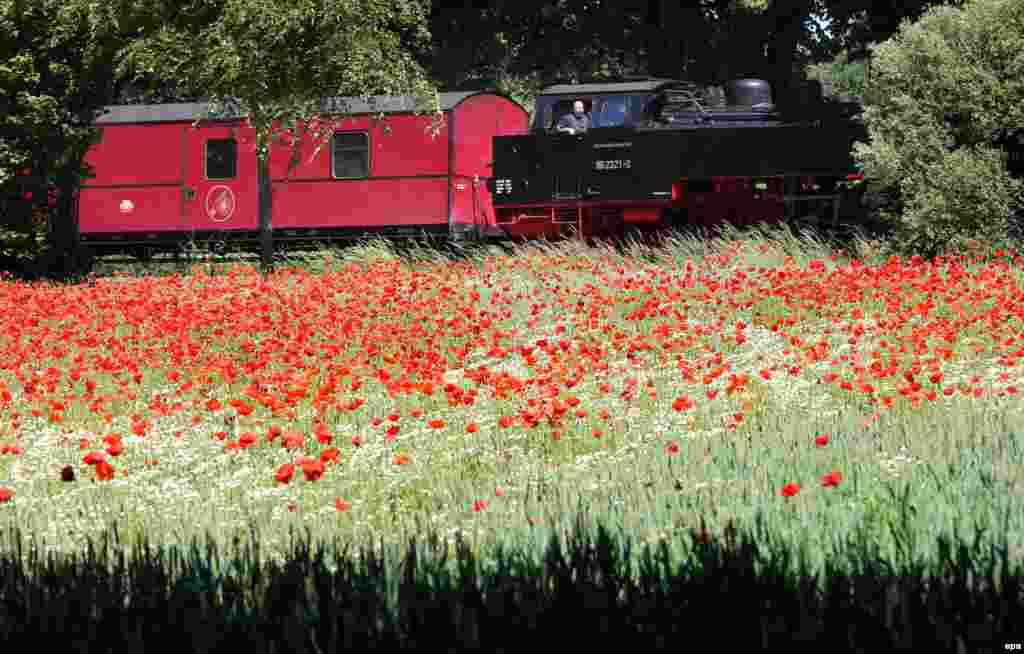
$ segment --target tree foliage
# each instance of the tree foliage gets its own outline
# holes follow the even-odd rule
[[[70,229],[75,193],[80,181],[90,173],[82,160],[98,133],[92,124],[98,112],[116,96],[119,81],[110,66],[125,43],[154,19],[151,0],[110,0],[102,3],[86,0],[0,0],[0,190],[2,221],[7,229],[0,237],[0,246],[7,257],[38,254],[48,224],[54,225],[53,240],[57,250],[72,248]]]
[[[857,144],[854,152],[873,188],[892,192],[895,201],[883,215],[896,224],[900,243],[908,250],[929,253],[960,244],[966,238],[1000,238],[1014,213],[1024,206],[1024,180],[1014,178],[1007,167],[1006,137],[1024,132],[1024,6],[1016,0],[973,0],[962,7],[943,7],[930,10],[919,22],[905,24],[897,35],[875,49],[865,117],[871,144]]]
[[[436,91],[408,48],[429,46],[424,9],[417,1],[351,0],[196,0],[167,15],[167,21],[155,32],[128,44],[120,73],[151,74],[173,83],[187,94],[205,97],[215,109],[230,110],[246,115],[248,123],[256,130],[258,153],[263,157],[281,127],[290,128],[301,122],[307,122],[322,113],[324,99],[344,96],[413,95],[424,100],[436,99]]]
[[[826,90],[826,94],[832,96],[844,96],[856,98],[862,100],[865,94],[867,83],[867,61],[849,61],[847,52],[843,51],[833,61],[808,65],[806,72],[808,78],[821,81]]]

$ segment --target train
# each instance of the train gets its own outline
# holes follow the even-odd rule
[[[536,98],[532,116],[514,99],[490,89],[440,93],[440,115],[428,113],[410,97],[334,98],[325,100],[322,113],[334,120],[325,142],[278,143],[270,149],[271,225],[274,244],[344,241],[375,236],[464,240],[533,238],[576,233],[589,236],[616,235],[630,231],[815,217],[829,223],[860,210],[863,179],[850,155],[853,142],[867,138],[856,103],[835,103],[813,93],[792,106],[776,107],[769,83],[758,79],[731,80],[720,89],[672,79],[643,78],[618,81],[548,86]],[[162,250],[178,251],[187,244],[206,243],[215,249],[260,242],[255,134],[242,113],[223,113],[211,119],[207,103],[109,106],[95,121],[102,135],[85,156],[94,173],[79,189],[74,218],[82,246],[92,254],[127,253],[145,259]],[[568,134],[556,126],[581,101],[591,126],[585,132]]]

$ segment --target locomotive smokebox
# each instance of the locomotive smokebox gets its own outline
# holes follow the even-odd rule
[[[730,81],[725,86],[726,104],[733,107],[770,107],[773,103],[771,85],[767,81],[760,79],[739,79]]]

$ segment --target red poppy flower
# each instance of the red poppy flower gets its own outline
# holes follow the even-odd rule
[[[800,485],[793,483],[786,483],[780,491],[780,495],[784,497],[791,497],[796,495],[800,490]]]
[[[322,451],[319,458],[321,462],[325,465],[328,463],[338,463],[340,454],[340,451],[336,448],[331,447]]]
[[[476,500],[473,504],[472,508],[474,512],[479,512],[486,508],[490,504],[485,500]]]
[[[446,422],[442,419],[431,419],[428,424],[431,428],[438,429],[445,427]]]
[[[301,465],[302,468],[307,481],[315,481],[320,479],[324,472],[324,464],[318,460],[306,460]]]
[[[815,439],[815,443],[820,446],[825,446],[829,443],[830,439],[829,434],[819,434]]]
[[[94,465],[105,461],[105,458],[101,452],[94,451],[86,455],[83,459],[83,463],[87,465]]]
[[[277,470],[275,477],[278,482],[283,483],[288,483],[291,479],[294,473],[294,465],[287,463],[281,465]]]
[[[839,470],[833,470],[832,472],[821,477],[821,482],[824,487],[837,487],[842,480],[842,475]]]
[[[478,430],[478,425],[474,422],[469,422],[466,427],[466,431],[469,433],[476,433]]]
[[[673,409],[679,412],[683,411],[690,408],[694,406],[694,403],[685,395],[678,397],[674,400],[672,405]]]
[[[112,465],[111,465],[105,461],[98,462],[95,468],[96,478],[101,481],[107,481],[113,479],[115,474],[115,470]]]
[[[316,437],[319,443],[329,445],[333,438],[330,430],[324,423],[319,423],[316,429]]]
[[[275,425],[268,428],[267,434],[267,438],[268,442],[272,443],[278,437],[282,435],[283,431],[280,426]]]
[[[673,456],[679,453],[680,449],[679,443],[676,441],[672,441],[666,448],[666,452],[669,456]]]
[[[411,462],[411,458],[406,454],[402,453],[395,456],[392,461],[394,465],[406,465]]]
[[[13,490],[5,487],[0,487],[0,503],[7,502],[13,498],[14,494]]]
[[[336,500],[335,505],[337,511],[342,512],[348,510],[352,505],[351,503],[339,497]]]
[[[305,443],[305,436],[300,432],[296,430],[288,430],[284,435],[282,439],[282,447],[290,449],[295,449],[303,447]]]
[[[249,432],[243,432],[239,437],[239,445],[243,448],[247,448],[257,443],[258,439],[255,433]]]
[[[252,414],[254,410],[251,405],[241,400],[231,400],[230,404],[234,407],[239,415],[244,416],[248,416]]]

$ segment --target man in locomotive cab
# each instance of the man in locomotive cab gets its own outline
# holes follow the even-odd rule
[[[556,128],[557,131],[567,133],[571,135],[585,133],[591,126],[590,115],[584,112],[584,103],[580,100],[576,100],[573,105],[573,112],[563,115],[559,121]]]

